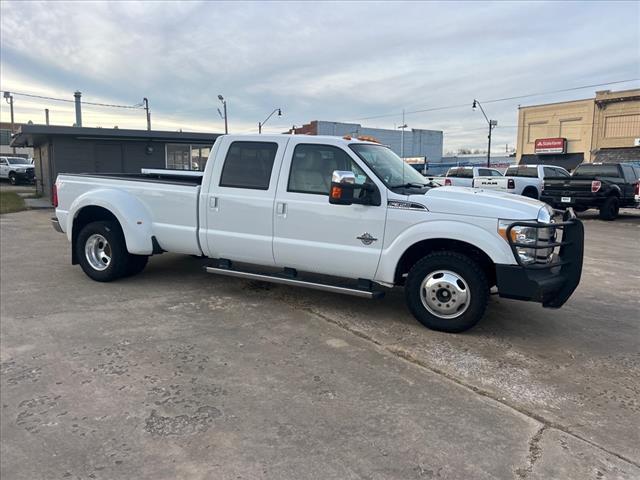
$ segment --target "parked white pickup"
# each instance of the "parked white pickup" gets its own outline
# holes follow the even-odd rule
[[[444,186],[455,186],[472,187],[473,179],[480,176],[485,177],[502,177],[502,174],[499,170],[483,167],[462,166],[464,167],[453,167],[449,169],[444,180]]]
[[[555,178],[570,177],[570,173],[561,167],[546,165],[517,165],[508,167],[503,177],[487,176],[480,176],[473,179],[473,187],[488,190],[493,190],[525,196],[531,198],[539,199],[543,188],[545,178]]]
[[[408,307],[425,327],[457,333],[472,327],[483,316],[492,286],[504,297],[541,302],[546,307],[561,307],[579,283],[582,260],[583,230],[580,221],[572,217],[562,224],[553,223],[551,208],[536,200],[457,187],[429,187],[420,173],[406,167],[397,155],[381,144],[358,139],[315,136],[265,135],[224,135],[216,140],[202,176],[156,171],[145,174],[59,174],[54,191],[55,214],[53,227],[66,234],[72,246],[72,263],[79,263],[87,275],[96,281],[109,281],[143,271],[149,256],[167,251],[209,257],[216,263],[206,269],[212,273],[296,285],[372,298],[380,295],[385,287],[404,286]],[[562,228],[571,241],[559,249],[555,233]]]

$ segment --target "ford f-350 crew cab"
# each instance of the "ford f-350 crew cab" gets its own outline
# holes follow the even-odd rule
[[[65,233],[71,244],[72,264],[79,263],[86,274],[94,280],[109,281],[142,271],[149,256],[165,251],[210,257],[215,263],[206,270],[212,273],[302,286],[372,298],[383,294],[383,287],[404,286],[408,308],[421,323],[433,329],[458,333],[473,327],[483,315],[493,286],[502,297],[535,301],[552,308],[562,307],[580,281],[583,251],[583,226],[570,210],[557,223],[552,208],[534,199],[461,187],[427,187],[424,178],[384,145],[349,137],[238,135],[224,135],[216,140],[202,176],[182,176],[174,171],[139,174],[60,174],[56,180],[54,228]]]

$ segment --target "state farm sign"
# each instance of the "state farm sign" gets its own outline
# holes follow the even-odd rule
[[[547,138],[545,139],[536,139],[534,149],[535,154],[562,154],[566,153],[566,138]]]

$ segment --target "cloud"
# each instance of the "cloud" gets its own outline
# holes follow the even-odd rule
[[[267,129],[275,132],[316,119],[345,121],[392,112],[396,116],[361,121],[367,126],[392,128],[401,122],[401,109],[409,110],[470,103],[474,98],[491,99],[614,80],[639,77],[637,55],[640,38],[637,23],[640,5],[630,2],[550,2],[444,3],[202,2],[1,2],[1,38],[0,81],[3,89],[71,98],[73,90],[82,90],[85,100],[135,105],[145,96],[151,100],[153,128],[220,131],[223,125],[216,113],[219,92],[228,99],[231,131],[257,130],[257,123],[276,107],[282,107],[285,116],[271,119]],[[486,141],[485,120],[469,107],[408,115],[406,120],[410,127],[445,130],[445,150],[461,147],[482,148]],[[493,136],[497,145],[514,144],[518,102],[537,103],[593,96],[592,90],[487,105],[487,113],[500,122]],[[50,107],[52,119],[68,124],[73,122],[72,104],[36,101],[16,96],[17,121],[42,118],[42,108]],[[84,124],[144,128],[144,115],[139,112],[85,107]],[[1,105],[0,116],[6,118],[6,105]]]

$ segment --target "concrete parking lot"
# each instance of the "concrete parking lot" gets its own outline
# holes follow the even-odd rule
[[[595,213],[585,213],[586,249],[582,284],[563,309],[544,310],[539,305],[492,298],[487,316],[475,330],[459,336],[423,329],[407,311],[401,290],[374,301],[213,276],[203,272],[204,260],[168,254],[153,257],[142,275],[109,284],[91,282],[77,266],[71,266],[68,242],[49,227],[50,211],[31,211],[0,216],[1,358],[1,478],[6,479],[66,478],[77,479],[183,478],[194,479],[411,479],[640,479],[640,215],[630,211],[614,222],[600,222]]]

